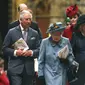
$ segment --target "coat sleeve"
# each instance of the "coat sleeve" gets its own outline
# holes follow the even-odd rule
[[[36,35],[36,41],[34,42],[35,44],[35,49],[33,49],[33,57],[36,58],[39,56],[40,45],[40,41],[38,33],[36,33],[35,37]]]
[[[45,51],[46,53],[45,48],[45,44],[44,40],[42,40],[39,53],[38,62],[38,76],[44,76],[44,71],[45,59]]]
[[[11,48],[13,43],[11,42],[11,38],[12,32],[13,31],[9,30],[4,40],[2,48],[3,54],[7,56],[13,56],[14,54],[14,50],[15,49]]]
[[[68,41],[69,53],[68,57],[67,58],[67,59],[69,63],[69,65],[72,65],[72,63],[75,59],[73,52],[73,50],[69,40]]]
[[[75,54],[76,46],[77,40],[76,42],[77,38],[75,33],[73,33],[72,38],[70,42],[71,42],[71,44],[73,51],[74,56]]]

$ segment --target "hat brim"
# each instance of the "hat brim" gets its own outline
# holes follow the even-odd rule
[[[65,27],[62,27],[58,29],[52,30],[49,29],[45,32],[47,33],[58,32],[56,31],[60,32],[65,31],[63,30],[67,27],[63,26]]]

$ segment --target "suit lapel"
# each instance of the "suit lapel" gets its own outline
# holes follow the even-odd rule
[[[20,38],[22,37],[23,38],[22,32],[20,26],[17,26],[16,30],[18,31],[18,34]]]
[[[32,29],[31,30],[30,26],[28,30],[27,41],[25,42],[30,43],[30,39],[32,35]]]
[[[31,44],[31,38],[33,35],[32,27],[31,29],[29,26],[27,33],[28,31],[26,43],[27,43],[29,47]],[[23,37],[21,30],[20,26],[17,26],[16,31],[17,29],[19,38],[22,38],[20,37],[24,38]]]

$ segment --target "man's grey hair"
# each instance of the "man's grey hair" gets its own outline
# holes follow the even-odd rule
[[[24,11],[20,12],[19,20],[20,18],[20,20],[24,18],[24,14],[27,14],[31,16],[31,20],[32,18],[32,14],[27,10],[22,10]]]

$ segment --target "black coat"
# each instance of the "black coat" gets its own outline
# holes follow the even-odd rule
[[[85,36],[84,36],[79,32],[77,33],[73,33],[73,34],[72,38],[71,43],[73,50],[73,51],[75,58],[78,62],[82,62],[84,60],[85,62]]]

